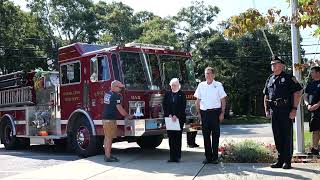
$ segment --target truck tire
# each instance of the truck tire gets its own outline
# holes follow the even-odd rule
[[[97,152],[97,146],[98,142],[97,137],[93,135],[92,129],[88,119],[82,116],[80,116],[76,121],[73,127],[72,126],[72,130],[68,136],[68,141],[70,142],[72,150],[80,157],[87,157],[95,155]]]
[[[150,136],[142,136],[138,138],[137,143],[142,149],[154,149],[159,146],[162,142],[163,138],[163,135],[154,135]]]
[[[30,139],[28,138],[17,138],[18,140],[18,145],[17,145],[19,149],[28,149],[30,146]]]
[[[17,139],[15,135],[13,135],[13,128],[14,128],[8,119],[4,119],[1,128],[1,141],[4,145],[6,150],[13,150],[17,148],[19,144],[18,137]]]

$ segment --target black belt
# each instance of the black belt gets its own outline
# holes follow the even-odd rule
[[[201,111],[210,112],[217,111],[221,111],[221,108],[213,108],[211,109],[203,110]]]
[[[281,98],[277,98],[279,99],[271,100],[267,100],[269,104],[269,105],[277,107],[281,107],[288,106],[289,104],[289,100]]]

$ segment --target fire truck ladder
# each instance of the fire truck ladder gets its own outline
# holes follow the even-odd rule
[[[32,87],[22,87],[20,88],[10,89],[2,91],[0,91],[0,107],[17,106],[26,105],[30,105],[34,104],[32,101]]]

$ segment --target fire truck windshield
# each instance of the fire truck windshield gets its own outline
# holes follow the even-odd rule
[[[169,83],[172,78],[179,78],[183,90],[193,90],[196,86],[196,82],[194,72],[194,63],[189,57],[185,57],[170,55],[165,55],[147,54],[135,52],[120,52],[120,56],[124,77],[124,81],[127,89],[136,90],[154,90],[169,89]]]
[[[197,84],[196,82],[194,70],[195,63],[188,57],[175,56],[169,55],[161,55],[159,56],[160,60],[160,68],[162,72],[162,84],[164,89],[169,89],[169,83],[172,78],[179,78],[181,85],[183,90],[193,90],[195,89]]]

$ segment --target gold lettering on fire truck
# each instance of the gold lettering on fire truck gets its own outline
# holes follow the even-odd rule
[[[186,95],[186,99],[190,100],[195,99],[197,99],[193,96],[195,95]]]
[[[103,97],[104,95],[104,91],[98,91],[94,93],[94,97]]]
[[[80,91],[67,91],[69,92],[65,92],[64,91],[63,96],[67,96],[80,95]]]
[[[69,102],[80,101],[80,97],[66,97],[68,98],[64,98],[65,102]]]
[[[141,96],[131,96],[131,100],[141,100]]]
[[[80,101],[80,97],[76,95],[80,95],[80,91],[68,91],[66,92],[65,93],[64,91],[63,96],[68,96],[64,98],[64,101],[67,102],[71,102]]]

